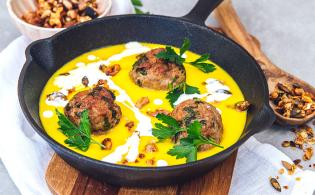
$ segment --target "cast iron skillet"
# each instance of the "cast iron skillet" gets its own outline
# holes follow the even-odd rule
[[[262,71],[255,61],[244,49],[228,38],[206,27],[203,23],[210,13],[222,0],[200,0],[189,14],[181,18],[177,18],[154,15],[124,15],[101,18],[69,28],[50,38],[33,42],[26,50],[26,62],[21,72],[18,85],[18,93],[20,104],[26,118],[40,136],[45,139],[52,148],[67,162],[74,167],[91,176],[112,184],[135,186],[156,186],[182,182],[207,172],[225,159],[252,135],[270,126],[276,120],[268,102],[268,93],[267,84]],[[233,77],[240,87],[246,99],[254,105],[249,111],[245,129],[241,137],[234,145],[215,155],[199,161],[181,165],[165,167],[133,167],[107,163],[86,157],[70,150],[58,143],[47,135],[42,127],[39,116],[39,99],[42,90],[48,80],[56,70],[72,59],[88,51],[102,47],[134,41],[156,43],[170,45],[179,47],[186,36],[192,41],[191,51],[201,54],[210,53],[211,59],[222,67]]]

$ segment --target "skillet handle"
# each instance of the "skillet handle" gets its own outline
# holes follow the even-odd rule
[[[192,10],[186,15],[182,17],[182,18],[193,22],[197,24],[204,25],[205,23],[205,21],[210,14],[223,0],[199,0]]]
[[[270,104],[265,104],[267,105],[264,105],[261,111],[254,117],[252,122],[250,123],[254,125],[248,128],[253,130],[251,132],[252,135],[260,132],[270,127],[276,121],[276,117],[273,110],[272,109],[269,105]]]

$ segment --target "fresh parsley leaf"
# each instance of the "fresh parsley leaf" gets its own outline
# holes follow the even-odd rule
[[[58,121],[59,128],[62,132],[64,134],[69,137],[69,136],[73,136],[77,134],[78,133],[74,130],[77,128],[66,116],[61,113],[56,109],[56,113],[58,117],[59,120]]]
[[[141,0],[131,0],[132,4],[135,6],[140,6],[140,7],[144,5],[142,4]]]
[[[177,54],[173,48],[169,46],[166,46],[165,51],[161,51],[160,53],[156,54],[156,57],[162,59],[166,60],[167,61],[175,63],[179,65],[182,65],[184,62],[185,60],[186,59]]]
[[[191,44],[189,39],[187,38],[185,38],[182,45],[180,49],[180,56],[181,56],[189,49]]]
[[[149,12],[145,12],[141,10],[141,8],[143,5],[141,1],[142,0],[131,0],[131,2],[134,7],[135,13],[138,14],[149,14]]]
[[[181,56],[190,48],[191,44],[189,39],[185,38],[181,47],[180,50],[179,54],[177,54],[173,48],[169,46],[166,46],[166,51],[163,51],[156,55],[157,58],[163,59],[168,61],[173,62],[180,65],[183,65],[183,63],[186,63],[194,66],[201,70],[201,71],[206,73],[213,72],[216,68],[214,64],[206,62],[209,58],[209,54],[204,54],[199,58],[192,62],[186,62],[186,59]]]
[[[81,113],[80,122],[79,126],[77,126],[70,121],[67,117],[56,109],[56,113],[58,117],[58,121],[59,129],[63,134],[67,136],[67,138],[64,142],[70,146],[70,147],[74,147],[78,149],[83,151],[87,151],[91,143],[97,144],[102,147],[104,147],[102,144],[96,141],[91,138],[91,127],[88,115],[88,110],[85,110]]]
[[[159,123],[155,123],[155,128],[152,129],[152,134],[156,137],[161,141],[175,136],[178,132],[182,131],[179,124],[173,117],[163,114],[159,114],[155,117],[159,120],[164,124]]]
[[[180,95],[185,94],[200,94],[199,88],[191,86],[186,83],[183,83],[174,88],[170,91],[167,93],[166,100],[167,98],[172,107],[174,107],[174,104],[180,96]]]
[[[213,64],[205,62],[208,60],[209,56],[209,54],[205,54],[203,55],[199,58],[192,62],[187,62],[187,63],[192,65],[196,67],[202,71],[206,73],[213,72],[216,68]]]
[[[183,90],[179,87],[177,87],[167,93],[166,99],[168,100],[172,107],[174,107],[174,104],[177,100],[182,93],[183,95]]]
[[[177,132],[172,129],[167,127],[160,123],[156,123],[155,126],[156,127],[152,129],[152,132],[153,136],[157,137],[160,141],[163,141],[164,140],[172,137],[175,136],[176,133]]]
[[[200,137],[201,135],[201,129],[202,127],[200,122],[196,121],[195,121],[189,125],[187,129],[187,132],[190,138],[194,138],[195,139]]]
[[[149,12],[145,12],[140,9],[136,7],[134,7],[136,15],[137,14],[151,14]]]
[[[175,137],[178,132],[187,131],[187,136],[179,140],[179,144],[175,146],[167,152],[169,155],[177,157],[176,159],[182,158],[186,158],[186,162],[191,162],[197,160],[197,152],[200,145],[207,144],[211,144],[217,147],[224,148],[218,144],[211,138],[206,137],[201,134],[201,130],[202,126],[200,122],[196,120],[190,124],[187,128],[181,128],[179,122],[171,116],[166,115],[162,114],[157,114],[157,119],[161,121],[165,124],[155,123],[155,128],[153,128],[153,135],[161,141],[167,139],[171,139]]]
[[[157,114],[156,118],[162,122],[177,129],[181,127],[180,126],[176,119],[175,119],[172,117],[168,115],[163,114],[159,113],[161,114]]]
[[[191,86],[186,83],[184,85],[184,93],[187,94],[200,94],[200,92],[198,88],[193,86]]]
[[[186,158],[186,162],[192,162],[197,160],[197,150],[195,146],[193,145],[177,145],[175,146],[167,152],[169,155],[174,156],[177,158],[175,159]]]

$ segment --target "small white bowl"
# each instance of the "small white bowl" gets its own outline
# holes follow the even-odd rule
[[[36,8],[36,0],[7,0],[7,6],[9,13],[15,24],[22,34],[28,37],[33,41],[49,37],[65,29],[66,28],[49,28],[41,27],[34,25],[28,23],[21,19],[22,16],[30,11],[34,11]],[[102,13],[97,17],[103,17],[109,15],[112,5],[112,0],[97,0],[98,6],[98,13]]]

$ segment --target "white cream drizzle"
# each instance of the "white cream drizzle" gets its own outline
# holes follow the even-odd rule
[[[154,99],[153,103],[156,105],[162,105],[163,104],[163,100],[159,99]]]
[[[116,163],[121,161],[124,154],[125,155],[127,152],[126,159],[129,162],[134,162],[137,158],[139,153],[138,149],[140,140],[138,132],[134,132],[127,140],[125,144],[122,145],[117,147],[114,152],[108,155],[101,160],[105,162]]]
[[[55,114],[50,110],[45,110],[43,113],[43,117],[46,118],[50,118]]]
[[[160,167],[164,166],[168,166],[168,165],[167,161],[163,160],[158,160],[157,162],[157,166]]]
[[[213,78],[209,78],[206,81],[205,80],[206,84],[207,93],[201,94],[184,94],[180,95],[176,102],[175,101],[174,105],[177,105],[187,100],[195,98],[200,98],[198,99],[206,98],[206,102],[222,101],[227,99],[232,95],[230,94],[225,93],[222,91],[230,91],[230,88],[218,80]]]
[[[150,48],[144,46],[137,42],[130,42],[125,45],[126,49],[120,53],[112,56],[106,60],[101,60],[97,62],[92,62],[88,64],[81,64],[75,69],[71,70],[67,76],[61,75],[55,78],[54,84],[60,88],[59,92],[67,93],[68,90],[74,87],[78,86],[82,86],[82,79],[85,75],[89,80],[89,86],[92,86],[98,82],[98,80],[103,79],[107,81],[109,88],[113,90],[118,91],[118,96],[116,97],[116,101],[120,102],[134,112],[135,116],[138,121],[137,127],[135,129],[135,133],[127,139],[125,144],[117,147],[115,151],[104,158],[103,161],[115,163],[121,161],[123,155],[127,154],[125,159],[130,162],[134,162],[138,155],[138,148],[140,140],[138,136],[152,136],[152,126],[150,117],[147,116],[141,113],[139,109],[135,107],[135,105],[131,99],[125,91],[117,85],[111,80],[111,76],[108,76],[99,70],[99,66],[102,64],[108,65],[114,61],[118,61],[125,57],[146,52],[150,50]],[[51,105],[64,107],[67,103],[67,101],[63,102],[55,101],[50,101]],[[46,101],[47,104],[47,98]]]
[[[98,58],[94,55],[88,55],[88,58],[87,56],[88,60],[93,61],[97,59]]]
[[[78,67],[82,67],[85,66],[85,63],[81,62],[79,62],[75,65]]]

